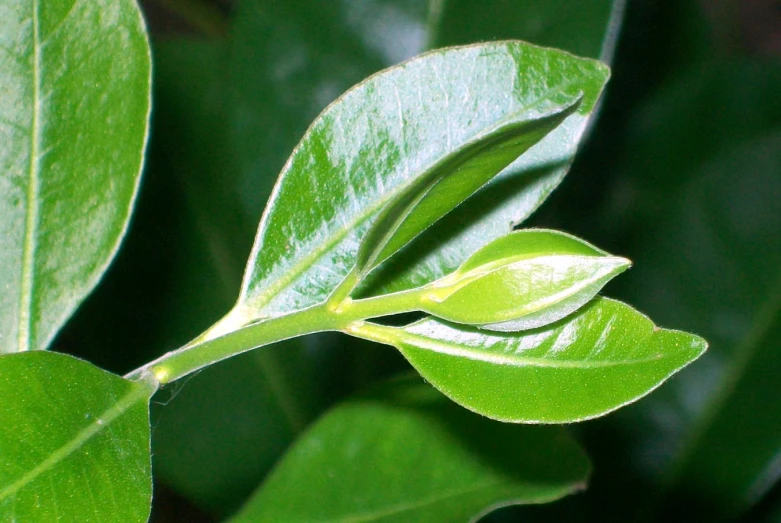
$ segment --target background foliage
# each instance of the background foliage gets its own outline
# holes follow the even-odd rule
[[[645,400],[604,418],[570,427],[593,460],[589,491],[547,506],[506,508],[486,518],[491,521],[577,521],[741,518],[747,521],[781,521],[781,489],[777,483],[781,450],[781,401],[774,379],[781,370],[781,282],[778,269],[781,255],[781,16],[773,2],[727,0],[666,2],[647,0],[627,4],[613,62],[613,74],[599,119],[566,181],[529,224],[565,230],[633,260],[635,267],[608,289],[610,295],[630,301],[664,327],[689,329],[710,340],[710,352]],[[617,30],[614,2],[546,2],[494,0],[485,7],[459,0],[426,3],[398,0],[363,2],[150,0],[144,4],[152,32],[156,99],[148,164],[130,234],[110,272],[57,339],[53,348],[73,352],[120,374],[200,333],[233,304],[262,207],[284,160],[316,114],[346,88],[371,73],[430,47],[498,38],[519,38],[609,60],[612,46],[603,47],[604,34]],[[153,521],[212,521],[235,510],[257,485],[295,437],[329,405],[377,379],[408,368],[395,351],[330,333],[293,341],[225,361],[155,396],[168,407],[152,412],[156,489]]]

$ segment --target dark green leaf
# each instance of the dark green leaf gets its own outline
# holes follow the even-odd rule
[[[779,453],[781,449],[781,401],[775,393],[781,369],[781,357],[778,341],[781,337],[781,286],[763,314],[758,317],[755,329],[742,348],[731,380],[725,382],[721,392],[704,416],[684,454],[685,461],[680,464],[678,483],[710,499],[723,515],[735,516],[744,511],[762,498],[781,477],[779,466]]]
[[[636,178],[639,185],[635,192],[640,196],[632,206],[634,219],[642,218],[643,214],[664,213],[669,200],[665,195],[675,193],[707,161],[738,143],[763,136],[777,127],[781,121],[781,100],[774,96],[781,88],[781,65],[776,61],[743,60],[712,63],[691,67],[662,86],[655,95],[637,109],[628,132],[629,139],[625,149],[623,171]]]
[[[317,339],[307,338],[285,342],[247,353],[210,367],[180,384],[172,384],[171,399],[157,411],[160,420],[155,423],[154,443],[154,462],[156,477],[201,507],[222,515],[234,512],[268,472],[284,451],[332,397],[323,385],[331,348],[317,346]]]
[[[57,353],[28,352],[0,356],[0,396],[4,399],[0,415],[0,519],[4,521],[45,522],[59,521],[110,522],[144,522],[148,518],[152,493],[150,457],[149,399],[155,390],[155,385],[128,381],[75,358]]]
[[[175,38],[155,42],[155,110],[153,151],[144,189],[157,191],[156,200],[139,209],[150,213],[138,216],[133,238],[139,242],[126,245],[125,254],[134,246],[134,266],[154,265],[153,285],[137,295],[148,300],[147,294],[165,288],[165,296],[157,303],[136,303],[156,329],[145,329],[140,340],[136,321],[129,321],[118,334],[116,323],[107,321],[105,336],[115,336],[121,344],[143,343],[159,351],[163,347],[176,347],[216,320],[234,303],[257,221],[248,219],[240,203],[238,170],[234,147],[239,147],[231,139],[225,71],[226,45]],[[231,513],[247,497],[302,428],[330,398],[324,386],[326,362],[334,353],[313,338],[288,341],[232,359],[165,389],[158,397],[166,406],[153,405],[154,435],[154,463],[156,478],[197,505],[219,516]],[[263,176],[257,173],[253,192],[262,191]],[[160,218],[161,207],[176,217],[166,222]],[[109,316],[117,317],[111,304],[103,304]],[[139,289],[132,273],[127,284],[132,289]],[[150,275],[136,275],[146,283]],[[128,316],[138,318],[138,309]]]
[[[219,329],[231,329],[250,320],[303,308],[323,301],[354,267],[358,244],[381,209],[398,197],[408,182],[431,168],[443,157],[524,108],[585,93],[579,112],[566,120],[576,127],[584,123],[608,72],[599,62],[577,58],[562,52],[534,47],[515,41],[434,51],[374,76],[349,91],[316,120],[285,167],[262,221],[237,306]],[[556,129],[563,144],[553,154],[574,148],[570,135],[573,128],[565,124]]]
[[[781,129],[741,144],[702,164],[688,183],[677,189],[664,210],[664,219],[638,237],[637,261],[632,299],[659,318],[678,326],[688,325],[706,335],[712,347],[707,356],[635,412],[628,412],[622,422],[647,426],[633,446],[654,445],[660,455],[654,472],[665,471],[667,483],[708,500],[703,504],[721,517],[744,510],[759,498],[779,478],[776,456],[781,445],[776,414],[781,408],[775,389],[775,371],[781,364],[774,317],[780,294],[778,267],[781,262],[781,213],[777,212],[781,196]],[[652,424],[662,410],[674,423]],[[699,110],[688,116],[699,119]]]
[[[564,93],[559,99],[555,97],[543,99],[540,104],[535,104],[509,116],[493,128],[487,129],[459,147],[447,153],[426,171],[412,178],[400,192],[395,201],[382,211],[363,240],[357,254],[356,271],[361,277],[391,256],[424,230],[445,215],[544,137],[577,109],[582,97],[569,98]]]
[[[535,330],[503,335],[428,319],[400,328],[368,324],[356,325],[352,333],[396,346],[424,378],[456,402],[485,416],[504,421],[532,423],[566,423],[600,416],[644,396],[705,351],[706,343],[699,337],[682,332],[659,329],[649,319],[622,303],[598,297],[575,314],[557,323]]]
[[[614,257],[574,237],[560,232],[543,230],[525,230],[515,232],[494,241],[475,253],[454,273],[429,285],[431,291],[423,297],[423,310],[442,319],[479,326],[486,329],[501,331],[517,331],[539,327],[552,323],[570,314],[591,300],[608,281],[628,268],[630,262],[624,258]]]
[[[125,231],[139,179],[149,111],[150,61],[145,29],[135,0],[119,0],[46,2],[37,0],[7,4],[0,14],[0,148],[0,260],[0,353],[46,348],[54,335],[99,279],[112,258]]]
[[[493,0],[489,2],[476,2],[469,0],[445,0],[434,39],[435,45],[457,45],[476,41],[508,39],[522,39],[538,45],[560,48],[575,54],[595,58],[610,63],[621,23],[625,0],[547,0],[543,2],[532,0]]]
[[[261,522],[336,521],[461,522],[474,520],[497,506],[551,501],[584,487],[589,471],[588,460],[573,440],[560,428],[501,425],[458,408],[431,388],[411,380],[391,382],[368,395],[345,402],[328,413],[290,450],[252,499],[233,521]]]

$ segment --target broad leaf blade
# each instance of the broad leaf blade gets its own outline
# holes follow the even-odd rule
[[[533,423],[563,423],[583,420],[602,415],[642,397],[704,352],[707,344],[701,338],[687,333],[659,329],[646,317],[622,303],[598,297],[575,314],[557,323],[531,331],[504,335],[427,319],[401,329],[374,325],[356,326],[356,335],[366,331],[376,339],[396,346],[421,374],[426,379],[456,402],[483,415],[503,421]]]
[[[149,110],[150,58],[144,25],[134,0],[106,0],[90,2],[69,1],[59,2],[13,2],[0,8],[0,93],[0,238],[0,353],[46,348],[58,329],[100,278],[124,234],[139,180]]]
[[[566,73],[574,81],[578,81],[584,97],[578,111],[501,173],[479,192],[442,219],[367,277],[359,289],[359,296],[377,295],[406,290],[424,285],[451,273],[475,251],[491,241],[508,233],[535,211],[560,183],[570,166],[589,119],[593,112],[598,98],[609,76],[607,68],[601,65],[593,69],[583,69]]]
[[[237,316],[242,320],[297,310],[323,301],[354,266],[358,243],[382,208],[399,195],[405,184],[446,154],[525,107],[550,99],[584,93],[583,104],[573,119],[584,122],[608,73],[600,63],[518,42],[501,42],[431,52],[374,76],[349,91],[316,119],[284,169],[263,218],[244,280]],[[571,128],[562,126],[568,145]]]
[[[233,521],[237,522],[372,521],[395,522],[456,522],[473,521],[493,508],[510,504],[539,503],[551,501],[583,487],[589,472],[588,460],[574,441],[560,428],[502,425],[460,409],[429,387],[411,379],[386,384],[369,395],[352,399],[334,408],[309,430],[286,455],[261,488]]]
[[[781,337],[781,285],[757,322],[753,335],[741,349],[742,361],[733,364],[742,366],[742,373],[733,375],[734,382],[728,382],[703,418],[703,423],[695,428],[689,446],[684,449],[676,483],[698,493],[724,515],[735,516],[743,513],[765,496],[781,477],[779,469],[779,452],[781,448],[781,403],[775,393],[781,368],[781,358],[778,341]]]
[[[424,230],[445,215],[544,137],[577,109],[583,95],[571,99],[565,94],[560,100],[544,99],[541,107],[532,106],[512,115],[492,129],[488,129],[457,149],[447,153],[430,168],[412,179],[396,200],[382,211],[363,240],[357,256],[356,270],[362,276],[391,256]]]
[[[0,395],[4,399],[0,417],[0,519],[7,521],[43,522],[54,521],[142,522],[148,519],[152,495],[149,414],[148,402],[156,387],[149,384],[128,381],[69,356],[45,351],[0,356]]]

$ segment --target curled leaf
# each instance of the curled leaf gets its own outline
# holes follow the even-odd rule
[[[629,260],[610,255],[577,238],[557,231],[541,230],[526,230],[512,233],[498,239],[476,252],[454,273],[431,284],[431,291],[423,297],[423,310],[446,320],[475,325],[498,331],[516,331],[535,328],[552,323],[574,312],[590,300],[611,279],[629,267]]]

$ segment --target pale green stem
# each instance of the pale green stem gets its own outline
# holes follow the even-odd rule
[[[139,379],[146,371],[151,372],[161,384],[169,383],[219,361],[255,348],[306,334],[327,331],[345,331],[355,321],[419,310],[422,297],[429,291],[425,287],[356,301],[348,297],[337,305],[328,302],[312,307],[245,326],[216,338],[205,341],[197,341],[169,353],[127,375],[127,379]],[[195,340],[202,340],[201,335]]]

